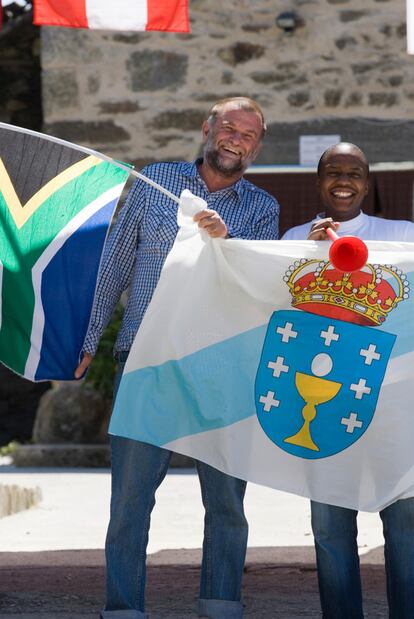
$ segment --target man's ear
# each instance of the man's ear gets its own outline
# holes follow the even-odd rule
[[[364,195],[366,196],[368,194],[370,186],[370,181],[371,180],[367,179],[366,188],[365,186],[365,191]]]
[[[210,129],[210,126],[208,120],[205,120],[202,125],[202,135],[203,145],[207,140]]]

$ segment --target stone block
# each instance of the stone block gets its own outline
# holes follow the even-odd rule
[[[44,68],[49,67],[65,67],[76,66],[79,62],[82,65],[100,62],[102,59],[102,51],[104,47],[102,44],[102,34],[98,31],[84,29],[68,28],[46,28],[41,29],[42,64]]]
[[[110,404],[95,390],[91,386],[77,382],[58,383],[43,395],[38,406],[33,432],[33,441],[37,443],[102,443],[106,441],[106,432],[110,411]]]
[[[242,30],[246,32],[259,33],[273,27],[273,23],[271,22],[261,22],[259,23],[247,23],[242,25]]]
[[[363,103],[363,96],[361,92],[351,92],[346,98],[345,103],[345,107],[349,107],[362,105]]]
[[[110,450],[109,445],[93,444],[38,444],[34,445],[25,445],[17,447],[13,454],[13,464],[18,467],[73,468],[106,468],[110,467]],[[171,457],[170,468],[194,468],[194,459],[174,452]]]
[[[354,37],[350,36],[344,36],[335,40],[335,44],[338,49],[342,50],[346,48],[353,48],[357,45],[357,41]]]
[[[128,114],[137,112],[141,110],[139,103],[135,101],[129,100],[121,100],[119,101],[103,101],[99,103],[100,113],[107,114]]]
[[[396,105],[398,102],[398,95],[394,92],[375,92],[369,94],[369,105],[375,106],[375,107],[379,106],[388,107],[386,108]]]
[[[41,491],[39,487],[32,488],[28,488],[16,485],[6,485],[0,484],[0,518],[12,515],[36,505],[41,501],[42,497]]]
[[[46,116],[53,116],[55,112],[62,114],[62,110],[69,108],[76,108],[79,104],[79,90],[77,80],[77,72],[73,69],[51,69],[43,71],[42,80],[43,102],[44,111]]]
[[[73,467],[78,468],[106,468],[110,466],[110,453],[108,445],[96,444],[77,444],[44,444],[24,445],[17,447],[12,456],[14,465],[18,467],[50,467],[69,468]]]
[[[157,130],[180,129],[184,131],[200,130],[202,123],[206,118],[206,110],[192,109],[184,109],[182,110],[169,110],[161,113],[152,118],[149,126]]]
[[[369,13],[368,11],[354,10],[346,10],[344,11],[340,11],[339,16],[341,22],[346,23],[359,20],[360,19],[370,14]]]
[[[336,107],[340,104],[343,92],[342,89],[329,89],[325,91],[324,96],[324,101],[326,106],[329,107]]]
[[[139,32],[121,33],[117,32],[112,35],[112,41],[134,46],[142,42],[151,37],[150,33],[143,32]]]
[[[59,121],[45,124],[44,131],[49,134],[66,140],[83,144],[94,144],[117,143],[132,139],[130,134],[123,128],[115,124],[113,120],[95,121],[69,120],[71,121]]]
[[[153,91],[168,88],[176,90],[180,86],[185,84],[188,65],[188,59],[186,55],[173,52],[168,52],[160,50],[145,50],[133,52],[127,61],[126,67],[132,92],[138,92],[148,90]]]
[[[297,91],[288,95],[288,101],[291,106],[296,107],[301,107],[306,104],[309,100],[310,96],[308,91]]]
[[[250,60],[259,58],[263,56],[265,52],[265,47],[247,42],[237,42],[229,47],[218,50],[217,54],[220,59],[227,64],[233,66],[250,61]]]

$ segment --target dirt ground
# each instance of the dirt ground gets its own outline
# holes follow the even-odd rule
[[[104,602],[104,581],[105,573],[103,552],[97,550],[59,551],[24,553],[0,553],[0,619],[6,619],[97,619]],[[245,571],[243,595],[246,619],[270,618],[291,619],[320,617],[316,571],[312,548],[261,548],[249,550]],[[195,611],[199,576],[200,550],[171,550],[157,553],[149,558],[147,598],[147,610],[151,615],[151,619],[197,619]],[[368,557],[362,567],[366,617],[374,619],[387,617],[384,571],[380,555],[374,553],[374,557]]]

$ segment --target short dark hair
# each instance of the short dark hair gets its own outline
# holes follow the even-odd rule
[[[369,164],[366,156],[362,149],[356,145],[352,143],[345,142],[341,142],[331,146],[325,150],[320,159],[318,163],[317,172],[318,176],[320,176],[322,167],[324,164],[327,158],[333,150],[339,146],[345,146],[357,151],[366,166],[367,176],[369,175]]]
[[[240,96],[235,97],[224,98],[216,102],[209,111],[208,118],[209,122],[214,122],[217,116],[228,103],[234,104],[237,109],[255,113],[260,117],[262,125],[262,138],[268,129],[265,122],[263,113],[259,105],[253,100],[248,97]]]

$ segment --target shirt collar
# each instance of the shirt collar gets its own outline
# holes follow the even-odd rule
[[[199,158],[192,162],[185,162],[184,165],[183,172],[184,176],[200,181],[207,190],[204,181],[199,173],[198,169],[198,165],[202,164],[202,158]],[[247,182],[242,176],[237,182],[221,191],[234,191],[237,195],[239,199],[242,199],[245,189]]]

